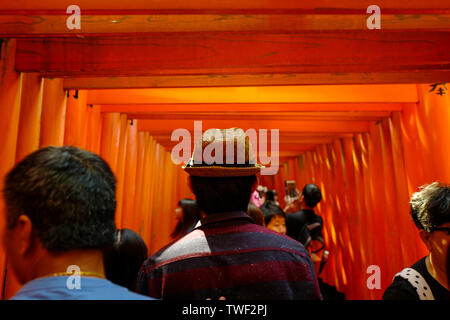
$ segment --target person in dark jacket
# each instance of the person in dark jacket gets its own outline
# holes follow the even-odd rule
[[[252,192],[256,189],[258,181],[257,177],[263,167],[255,163],[249,139],[242,129],[234,128],[224,130],[210,129],[203,133],[200,143],[195,145],[193,158],[184,168],[189,175],[189,183],[199,206],[206,215],[192,232],[163,248],[145,261],[139,274],[138,285],[138,292],[154,297],[165,299],[191,299],[199,300],[225,298],[229,300],[259,299],[268,300],[301,300],[322,299],[313,264],[308,253],[301,244],[290,238],[258,225],[246,213]],[[208,157],[208,150],[223,150],[220,159],[198,161],[197,152]],[[241,152],[245,161],[230,161]],[[233,153],[223,146],[234,145]],[[216,159],[219,152],[215,151]]]
[[[307,184],[303,189],[300,197],[289,202],[287,207],[285,210],[287,214],[286,219],[287,235],[300,242],[306,247],[311,246],[311,252],[317,252],[324,248],[324,242],[322,233],[323,223],[323,218],[315,213],[314,209],[321,200],[322,196],[320,188],[314,184]]]

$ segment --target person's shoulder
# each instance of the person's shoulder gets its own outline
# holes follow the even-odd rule
[[[194,252],[206,242],[203,231],[199,229],[194,229],[194,230],[180,238],[170,243],[159,250],[155,253],[151,255],[148,259],[144,261],[143,265],[144,269],[152,269],[156,267],[169,261],[177,259],[181,256],[188,255]]]
[[[55,277],[56,279],[49,278],[39,279],[32,284],[26,285],[11,299],[14,300],[153,300],[153,298],[148,297],[129,291],[127,288],[117,285],[106,279],[82,277],[78,288],[71,289],[67,287],[67,281],[68,277]]]
[[[383,295],[383,300],[419,300],[416,289],[410,284],[407,280],[400,277],[395,277],[392,283],[385,291]]]
[[[423,275],[428,272],[426,266],[426,256],[415,262],[411,267],[411,268],[417,271],[421,274]]]
[[[262,240],[266,247],[271,247],[275,249],[278,248],[286,250],[291,250],[302,255],[309,255],[307,251],[301,243],[286,235],[281,234],[262,226],[256,226],[255,229],[262,233],[261,234]]]
[[[303,214],[302,210],[292,213],[290,213],[286,214],[286,221],[294,221],[303,222],[304,218],[304,214]]]
[[[108,300],[156,300],[150,297],[139,294],[131,291],[126,288],[113,283],[108,280],[106,280],[104,287],[98,288],[97,292],[93,291],[91,297],[91,298],[95,299]]]

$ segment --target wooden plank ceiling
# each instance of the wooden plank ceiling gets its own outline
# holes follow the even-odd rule
[[[80,0],[75,2],[81,9],[81,30],[70,30],[66,28],[67,7],[74,3],[64,0],[18,0],[0,2],[0,37],[17,37],[16,71],[35,72],[47,77],[62,77],[66,90],[88,90],[88,104],[101,106],[103,112],[121,112],[138,121],[138,130],[148,131],[168,150],[175,144],[170,139],[172,131],[178,128],[193,130],[194,120],[202,120],[203,130],[213,127],[235,127],[280,130],[280,157],[294,157],[321,144],[369,130],[370,125],[417,102],[416,83],[450,82],[450,3],[438,0],[376,1],[381,10],[381,30],[367,30],[367,8],[374,1],[356,0],[275,1],[265,0],[224,1],[220,0],[136,0],[132,1]]]

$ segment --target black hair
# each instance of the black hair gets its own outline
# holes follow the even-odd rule
[[[276,191],[274,190],[268,190],[266,193],[266,200],[270,200],[275,201]]]
[[[264,218],[263,214],[261,210],[258,206],[251,202],[248,205],[247,213],[255,222],[255,224],[262,226],[264,226]]]
[[[178,202],[178,206],[182,208],[182,218],[177,223],[171,235],[172,238],[176,238],[185,234],[191,231],[199,220],[202,218],[202,213],[195,200],[191,199],[182,199]]]
[[[270,223],[271,219],[276,216],[281,216],[285,218],[285,213],[274,201],[268,200],[262,204],[260,208],[264,216],[264,221],[266,226]]]
[[[7,226],[10,230],[15,226],[20,215],[27,215],[32,222],[34,231],[44,248],[50,251],[64,251],[78,249],[101,249],[113,243],[115,227],[114,219],[116,204],[115,194],[116,186],[116,180],[108,164],[96,154],[74,147],[58,147],[50,146],[33,152],[20,162],[7,174],[3,191],[6,203],[7,213]]]
[[[144,241],[139,234],[129,229],[120,229],[116,231],[114,244],[104,250],[104,261],[106,278],[114,283],[127,288],[132,291],[136,291],[136,283],[138,273],[143,263],[148,257],[148,249]]]
[[[302,191],[302,195],[304,196],[305,202],[308,207],[313,208],[321,201],[322,197],[321,191],[319,187],[317,185],[313,184],[309,184],[305,185]]]
[[[413,220],[419,229],[424,229],[428,232],[432,232],[433,229],[445,223],[450,222],[450,186],[445,184],[434,182],[434,183],[420,187],[420,190],[412,195],[410,203],[411,213]]]
[[[256,175],[251,176],[237,177],[208,177],[190,176],[192,190],[196,197],[198,205],[207,215],[217,213],[236,211],[242,211],[246,212],[251,195],[252,187],[256,181]]]

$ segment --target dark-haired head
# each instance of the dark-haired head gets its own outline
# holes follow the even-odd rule
[[[137,276],[141,266],[148,256],[148,250],[146,244],[139,234],[129,229],[116,230],[114,244],[104,250],[104,256],[105,274],[107,279],[132,291],[136,291],[136,284]]]
[[[190,183],[192,190],[196,197],[198,205],[207,215],[217,213],[240,211],[246,212],[252,191],[256,184],[257,179],[255,175],[251,176],[237,177],[208,177],[190,176]]]
[[[412,195],[410,203],[412,218],[418,228],[426,230],[428,232],[432,232],[437,227],[445,223],[450,222],[450,186],[436,182],[431,184],[422,186],[419,191]]]
[[[321,191],[319,187],[317,185],[313,184],[309,184],[305,185],[302,191],[302,195],[304,199],[304,204],[305,202],[306,206],[312,209],[313,208],[321,201],[322,197]]]
[[[30,154],[13,168],[6,177],[3,193],[6,201],[7,211],[7,225],[9,229],[13,228],[21,214],[28,216],[32,222],[37,236],[44,248],[50,251],[63,251],[77,249],[98,249],[112,244],[115,229],[114,218],[116,204],[115,193],[116,183],[115,178],[107,163],[97,155],[87,151],[73,147],[46,147]]]
[[[178,203],[178,208],[176,209],[181,211],[177,216],[177,223],[171,235],[172,238],[177,238],[186,234],[192,230],[200,219],[202,218],[202,214],[200,209],[195,200],[191,199],[181,199]]]
[[[268,200],[273,201],[277,200],[275,199],[276,195],[276,191],[274,190],[268,190],[266,193],[266,201]]]
[[[264,221],[267,228],[282,234],[286,234],[285,213],[274,201],[269,200],[264,202],[260,208],[264,216]]]
[[[248,205],[247,213],[255,222],[255,224],[262,226],[264,226],[264,217],[262,212],[259,207],[254,204],[250,202]]]
[[[73,253],[74,263],[87,256],[81,253],[101,255],[102,249],[113,243],[115,227],[114,219],[116,204],[115,193],[116,183],[115,178],[107,163],[97,155],[87,151],[73,147],[46,147],[32,153],[16,165],[6,176],[3,192],[6,205],[6,227],[3,239],[11,267],[21,283],[31,280],[35,275],[34,263],[39,262],[44,272],[47,265],[43,259],[54,259],[57,255],[60,262],[61,255],[67,257]]]
[[[422,186],[419,191],[413,194],[410,201],[411,211],[412,217],[416,225],[419,229],[419,235],[430,253],[430,257],[429,261],[435,270],[445,270],[447,263],[447,253],[450,241],[450,185],[435,182],[431,184]]]

